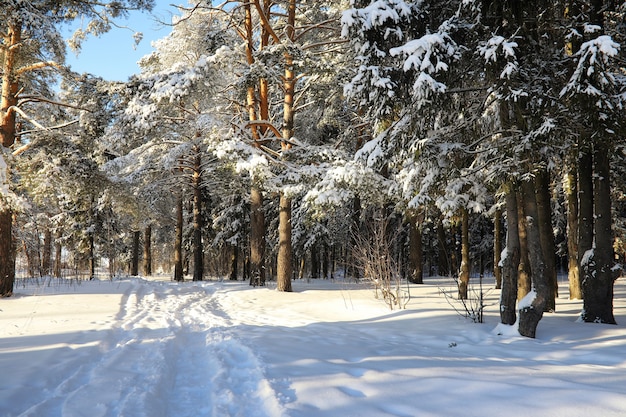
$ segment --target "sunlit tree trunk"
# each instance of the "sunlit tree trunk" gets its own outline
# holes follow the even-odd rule
[[[569,299],[582,299],[582,292],[579,273],[578,256],[578,196],[577,173],[576,165],[570,161],[568,164],[567,171],[565,175],[564,184],[565,197],[567,208],[567,238],[568,260],[568,272],[569,294]]]
[[[470,274],[469,243],[469,215],[466,208],[461,208],[461,262],[459,270],[458,295],[458,299],[468,299],[468,290]]]
[[[11,108],[17,104],[17,95],[19,87],[18,79],[16,75],[17,55],[21,44],[22,30],[21,25],[16,23],[8,23],[7,31],[3,35],[2,53],[3,57],[1,94],[0,103],[0,142],[3,148],[9,149],[15,142],[16,126],[16,112]],[[13,216],[11,211],[4,202],[0,202],[0,297],[7,297],[12,295],[15,278],[15,251],[13,242],[12,229]]]
[[[518,288],[517,295],[519,301],[532,289],[531,278],[531,272],[529,264],[527,237],[526,223],[525,220],[526,215],[524,209],[524,200],[522,194],[518,193],[517,199],[518,203],[518,213],[517,217],[518,221],[518,227],[520,250],[520,258],[518,268]]]

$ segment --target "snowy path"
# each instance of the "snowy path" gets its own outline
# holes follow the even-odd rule
[[[268,417],[281,415],[279,406],[253,352],[234,338],[228,329],[230,323],[214,299],[215,286],[201,284],[180,286],[164,283],[133,280],[123,295],[121,308],[113,325],[96,348],[80,354],[92,354],[93,360],[86,360],[78,355],[71,356],[64,362],[55,364],[62,376],[53,391],[18,416],[112,417],[117,416],[149,417],[168,416],[227,416]]]

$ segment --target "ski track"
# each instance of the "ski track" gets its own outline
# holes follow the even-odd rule
[[[285,415],[281,405],[265,376],[262,364],[252,350],[235,338],[229,328],[230,321],[221,309],[214,293],[216,288],[208,283],[193,283],[179,284],[133,279],[129,289],[124,293],[115,324],[100,343],[99,351],[87,365],[77,366],[78,359],[55,365],[62,367],[66,377],[38,403],[19,415],[23,417],[61,416],[66,417],[157,417],[161,416],[192,417],[210,416],[229,417],[276,417]]]

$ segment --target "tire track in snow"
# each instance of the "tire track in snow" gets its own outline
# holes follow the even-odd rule
[[[264,375],[262,365],[252,350],[233,337],[228,320],[213,297],[216,287],[206,283],[190,285],[133,280],[129,289],[125,292],[116,324],[100,344],[100,355],[68,372],[68,377],[57,386],[53,394],[20,416],[108,417],[119,416],[148,417],[171,416],[270,417],[285,416],[279,402]]]

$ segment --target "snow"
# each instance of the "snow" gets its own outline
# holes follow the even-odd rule
[[[153,277],[105,281],[29,282],[16,286],[14,297],[0,300],[0,416],[152,416],[221,416],[265,417],[362,416],[546,416],[557,417],[626,416],[626,325],[626,279],[616,280],[614,311],[619,325],[577,323],[582,302],[567,300],[567,282],[563,279],[556,313],[545,313],[535,339],[522,338],[511,326],[499,326],[498,290],[487,291],[485,324],[475,324],[457,314],[441,291],[455,292],[451,278],[426,278],[427,285],[412,286],[408,309],[390,311],[365,284],[328,280],[296,280],[293,293],[281,293],[272,288],[253,288],[242,282],[218,281],[176,283]]]

